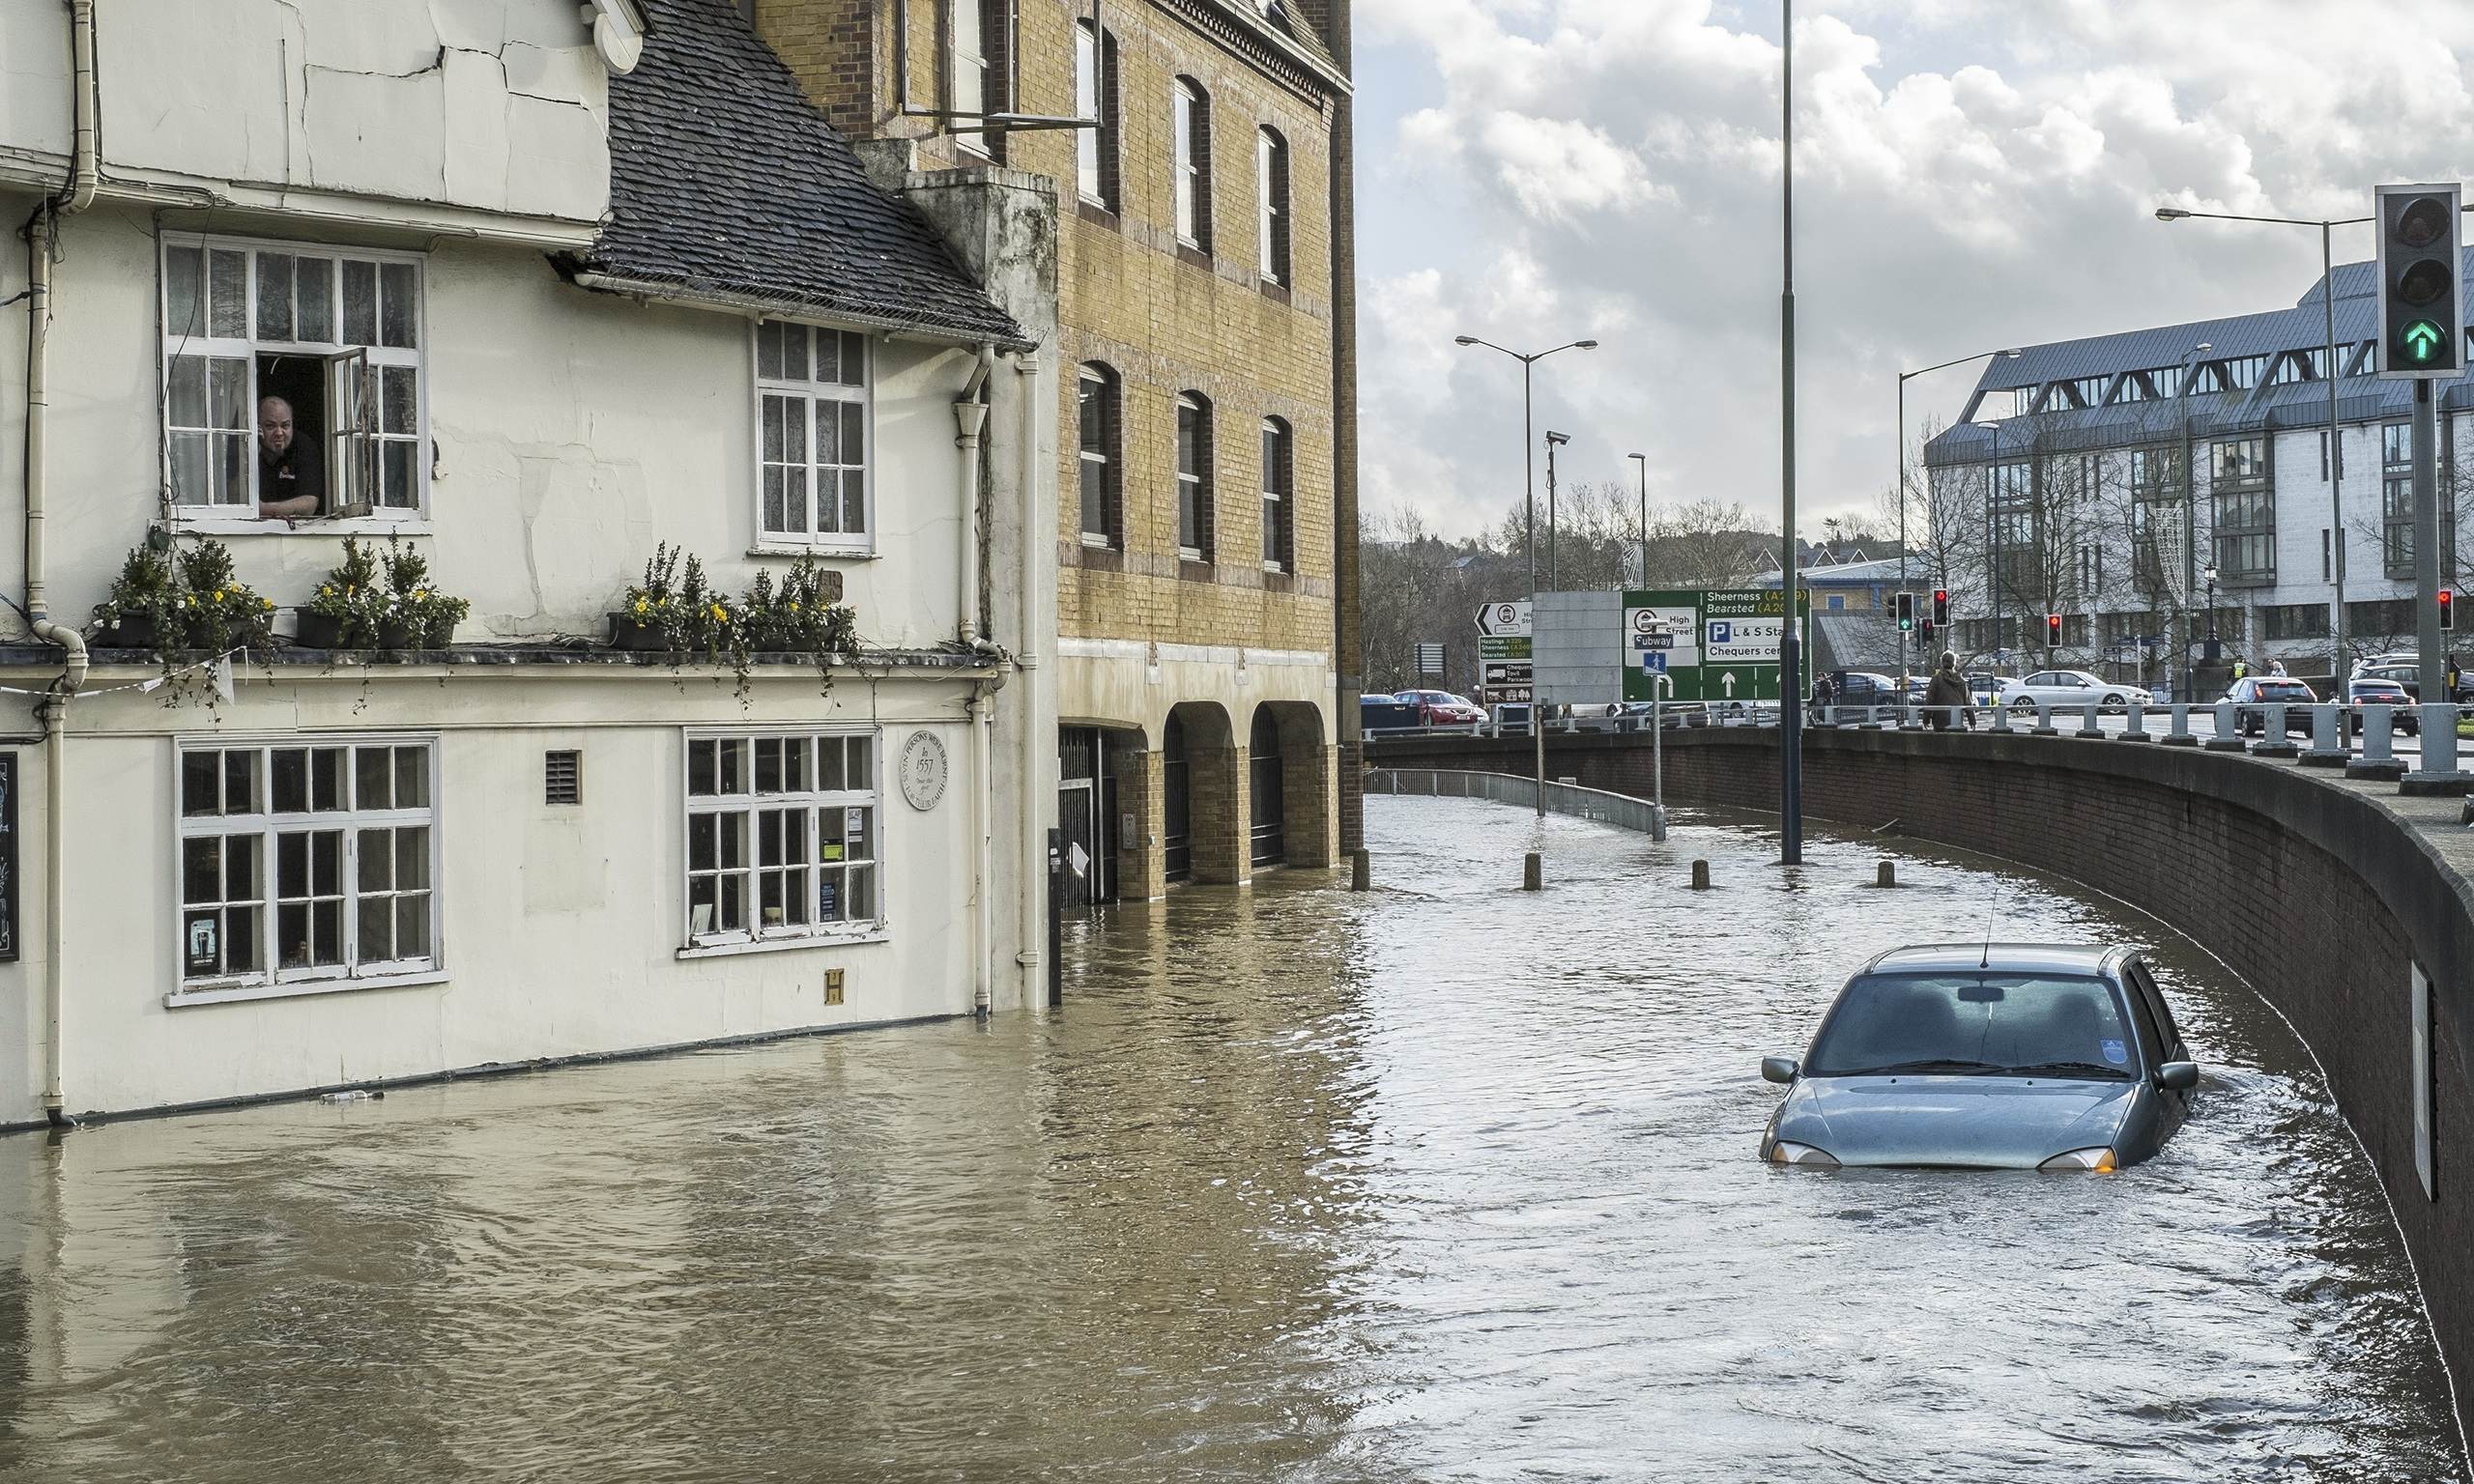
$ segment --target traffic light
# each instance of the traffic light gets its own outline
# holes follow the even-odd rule
[[[1926,617],[1920,622],[1920,636],[1924,645],[1929,647],[1934,638],[1937,626],[1933,619]]]
[[[2452,588],[2443,585],[2437,590],[2436,597],[2438,612],[2438,626],[2443,631],[2451,631],[2454,627],[2454,593]]]
[[[2062,639],[2062,615],[2056,614],[2050,614],[2045,616],[2047,641],[2049,646],[2059,646]]]
[[[1946,589],[1936,589],[1932,596],[1932,614],[1934,623],[1938,626],[1946,627],[1950,620],[1950,605],[1949,594]]]
[[[1899,628],[1902,633],[1910,632],[1914,628],[1915,616],[1915,606],[1913,593],[1900,592],[1895,596],[1895,610]]]
[[[2380,186],[2375,191],[2380,342],[2380,377],[2454,379],[2464,370],[2465,355],[2460,284],[2460,188],[2459,185]]]

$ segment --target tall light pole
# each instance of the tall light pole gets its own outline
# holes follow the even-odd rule
[[[1909,502],[1907,451],[1904,437],[1904,389],[1907,382],[1914,378],[1966,363],[1994,357],[2016,359],[2023,354],[2018,349],[2008,348],[1962,357],[1919,369],[1900,372],[1897,377],[1897,479],[1896,494],[1899,516],[1900,565],[1899,592],[1909,591],[1907,513]],[[1902,696],[1911,675],[1908,646],[1903,636],[1900,644]]]
[[[1523,363],[1524,408],[1524,498],[1529,595],[1533,616],[1533,672],[1530,721],[1534,743],[1535,775],[1537,782],[1536,813],[1543,818],[1544,750],[1542,718],[1537,695],[1534,666],[1534,615],[1537,591],[1537,557],[1535,538],[1535,472],[1533,416],[1533,369],[1537,361],[1568,349],[1595,350],[1599,343],[1594,339],[1581,339],[1537,353],[1521,354],[1474,336],[1456,335],[1454,343],[1462,347],[1483,347],[1510,357]]]
[[[1646,454],[1635,452],[1626,456],[1638,466],[1640,484],[1639,523],[1636,528],[1639,554],[1639,581],[1642,587],[1647,589],[1649,578],[1647,527],[1646,520],[1647,505]]]
[[[2333,226],[2365,224],[2371,217],[2313,220],[2194,211],[2162,206],[2154,212],[2158,220],[2168,222],[2195,218],[2318,227],[2322,244],[2322,288],[2326,364],[2323,374],[2327,388],[2328,456],[2332,525],[2330,528],[2332,591],[2332,696],[2344,699],[2350,667],[2347,642],[2345,590],[2345,542],[2342,499],[2342,436],[2338,413],[2338,382],[2343,372],[2334,322],[2333,264],[2331,236]]]
[[[2186,352],[2177,363],[2177,392],[2181,439],[2180,471],[2183,476],[2185,512],[2184,532],[2185,582],[2183,591],[2187,592],[2195,576],[2196,471],[2193,465],[2188,402],[2195,358],[2212,348],[2210,342],[2201,342]],[[2185,610],[2178,648],[2182,674],[2183,700],[2196,705],[2198,701],[2190,662],[2191,626]]]
[[[1558,528],[1556,518],[1556,449],[1570,442],[1569,435],[1550,430],[1544,436],[1547,453],[1548,534],[1547,556],[1548,591],[1560,590],[1556,575],[1556,562],[1558,542]]]
[[[1782,865],[1801,864],[1801,652],[1798,614],[1798,562],[1796,511],[1796,411],[1793,199],[1793,0],[1782,0],[1782,278],[1780,340],[1782,389],[1782,634],[1780,649],[1781,817]]]

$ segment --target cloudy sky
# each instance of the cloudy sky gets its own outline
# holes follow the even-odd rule
[[[1807,0],[1797,8],[1797,188],[1801,523],[1812,535],[1823,514],[1875,509],[1894,474],[1895,373],[1972,352],[2293,303],[2317,276],[2316,231],[2152,219],[2156,204],[2314,218],[2364,214],[2375,182],[2460,178],[2474,166],[2474,100],[2451,54],[2474,54],[2474,3],[2442,0]],[[1365,494],[1368,514],[1411,504],[1448,533],[1487,525],[1520,496],[1519,365],[1489,352],[1454,348],[1455,332],[1533,350],[1594,334],[1604,348],[1562,355],[1538,367],[1539,424],[1574,435],[1564,478],[1634,480],[1626,453],[1649,454],[1652,502],[1715,496],[1777,519],[1778,43],[1776,0],[1357,0]],[[1957,414],[1975,374],[1964,367],[1909,384],[1910,417]],[[2339,261],[2370,256],[2367,231],[2340,229]],[[2412,55],[2394,39],[2419,33],[2444,47]]]

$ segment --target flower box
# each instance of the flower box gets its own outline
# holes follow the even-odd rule
[[[656,628],[640,622],[625,613],[613,612],[606,614],[609,625],[609,644],[612,649],[639,652],[663,652],[670,648]]]
[[[342,635],[344,620],[338,616],[318,614],[304,610],[299,613],[295,642],[304,647],[325,650],[343,649]]]
[[[97,647],[152,650],[159,647],[160,638],[156,618],[151,614],[130,614],[118,618],[101,628],[97,635]]]

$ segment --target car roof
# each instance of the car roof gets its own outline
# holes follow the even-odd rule
[[[2001,942],[1914,945],[1888,950],[1873,957],[1860,972],[1898,972],[1973,970],[1983,967],[1987,972],[2095,974],[2108,973],[2113,962],[2133,951],[2120,945]]]

